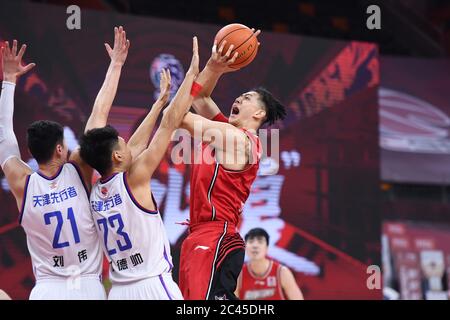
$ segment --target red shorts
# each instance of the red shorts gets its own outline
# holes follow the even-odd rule
[[[187,238],[183,242],[181,249],[179,279],[179,283],[184,299],[189,300],[204,300],[224,297],[227,299],[233,299],[237,278],[242,268],[244,257],[245,244],[238,232],[235,226],[223,221],[212,221],[196,224],[190,226],[190,232]],[[226,270],[227,278],[220,274],[222,269]],[[232,255],[233,259],[229,259]]]

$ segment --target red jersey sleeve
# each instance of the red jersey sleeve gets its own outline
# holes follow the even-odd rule
[[[224,116],[222,112],[219,112],[216,116],[211,119],[213,121],[223,122],[228,123],[228,118]]]

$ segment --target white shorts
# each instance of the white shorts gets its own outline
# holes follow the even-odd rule
[[[170,273],[168,273],[127,284],[113,284],[108,296],[108,300],[183,300],[183,297],[177,284],[174,282]]]
[[[75,279],[58,279],[54,278],[50,279],[43,279],[37,280],[35,285],[30,294],[29,300],[106,300],[106,295],[104,287],[98,276],[83,276]]]

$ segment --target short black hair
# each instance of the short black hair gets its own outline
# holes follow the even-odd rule
[[[266,118],[263,123],[263,124],[267,123],[271,125],[276,121],[280,119],[284,119],[287,113],[284,105],[272,95],[273,94],[263,87],[258,87],[251,90],[258,93],[260,99],[263,103],[266,113]]]
[[[80,155],[83,160],[102,175],[106,174],[108,170],[112,167],[112,161],[111,156],[118,143],[118,137],[119,135],[116,129],[109,125],[102,128],[96,128],[88,131],[80,137]]]
[[[64,138],[64,129],[62,125],[56,122],[46,120],[34,121],[28,128],[27,131],[27,145],[30,152],[37,162],[40,164],[48,162],[52,157],[55,149],[58,144],[63,144]]]
[[[250,230],[249,231],[245,236],[245,240],[246,242],[251,239],[255,238],[264,237],[266,240],[268,246],[269,244],[269,235],[264,229],[260,228],[254,228]]]

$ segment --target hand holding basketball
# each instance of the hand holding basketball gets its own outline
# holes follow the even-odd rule
[[[259,44],[257,37],[261,32],[260,30],[251,29],[241,24],[231,24],[222,28],[217,34],[215,38],[211,57],[206,65],[215,72],[223,73],[235,71],[250,64],[256,56],[258,50]]]

